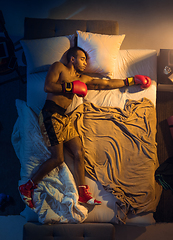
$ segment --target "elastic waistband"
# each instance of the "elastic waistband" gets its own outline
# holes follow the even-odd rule
[[[52,113],[52,114],[56,112],[57,113],[61,115],[65,115],[66,109],[56,104],[54,101],[50,100],[46,100],[46,101],[42,110],[43,111],[48,111]]]

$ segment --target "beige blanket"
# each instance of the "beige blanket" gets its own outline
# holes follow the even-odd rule
[[[112,192],[120,201],[119,205],[125,216],[129,209],[133,209],[135,213],[155,211],[161,194],[162,189],[156,182],[154,176],[155,171],[158,165],[156,142],[156,112],[154,106],[150,100],[144,98],[139,101],[129,100],[126,104],[124,109],[108,107],[99,107],[90,103],[86,103],[78,107],[74,112],[77,116],[77,128],[81,137],[85,150],[85,167],[87,172],[93,177],[103,184],[106,190]],[[120,218],[123,219],[122,215]]]

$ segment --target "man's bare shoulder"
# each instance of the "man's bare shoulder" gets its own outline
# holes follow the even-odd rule
[[[54,62],[51,66],[52,69],[58,69],[65,70],[67,68],[62,62],[56,61],[58,62]]]
[[[56,61],[58,62],[54,62],[50,67],[47,74],[46,79],[46,83],[51,82],[55,82],[60,81],[62,80],[62,76],[67,72],[67,68],[63,63]]]
[[[92,77],[88,75],[84,74],[81,74],[80,78],[80,82],[81,81],[85,83],[90,82],[92,79]]]

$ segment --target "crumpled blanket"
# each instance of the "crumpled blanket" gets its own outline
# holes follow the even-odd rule
[[[118,204],[120,209],[119,216],[120,220],[124,222],[128,211],[131,210],[135,213],[148,212],[154,212],[158,204],[162,190],[161,186],[156,182],[154,177],[155,171],[159,165],[157,156],[156,133],[156,113],[154,105],[149,99],[144,98],[139,101],[131,100],[127,101],[124,109],[108,107],[99,107],[91,103],[86,103],[78,107],[75,112],[77,119],[76,123],[79,134],[81,137],[85,150],[85,165],[86,171],[103,185],[105,189],[115,195],[120,201]]]
[[[90,175],[101,183],[106,190],[110,192],[118,198],[118,218],[124,223],[128,211],[131,210],[135,213],[155,211],[161,195],[162,187],[155,181],[154,174],[158,166],[157,151],[155,138],[156,136],[156,112],[154,106],[150,100],[144,98],[139,101],[129,100],[127,101],[124,109],[108,107],[99,107],[91,103],[84,103],[74,110],[71,117],[75,124],[81,138],[85,151],[85,166],[86,170]],[[34,193],[34,201],[36,205],[34,211],[38,213],[39,221],[43,223],[60,222],[83,222],[87,217],[88,212],[86,208],[77,203],[78,195],[73,177],[65,163],[62,169],[55,169],[42,180]],[[16,104],[19,116],[14,127],[12,137],[12,143],[21,164],[21,179],[19,185],[27,181],[40,164],[47,159],[50,155],[46,147],[39,128],[37,117],[31,109],[27,107],[26,103],[17,99]]]
[[[33,210],[38,214],[39,222],[44,223],[78,223],[83,222],[86,218],[88,214],[88,210],[78,203],[78,191],[74,182],[73,176],[65,163],[64,162],[60,169],[56,168],[49,174],[44,178],[44,180],[39,183],[37,188],[34,191],[33,200],[35,209]]]
[[[81,223],[87,218],[88,214],[88,210],[83,206],[78,203],[78,191],[72,174],[69,169],[64,162],[61,168],[57,168],[52,171],[39,183],[37,188],[34,191],[33,199],[35,208],[32,210],[37,213],[39,222],[44,223]],[[26,183],[39,166],[50,157],[50,153],[47,148],[42,137],[38,122],[38,118],[34,112],[30,109],[24,101],[17,99],[16,104],[18,114],[18,118],[14,126],[12,136],[11,138],[14,149],[18,158],[19,158],[21,166],[21,173],[20,171],[21,180],[19,181],[19,185]]]

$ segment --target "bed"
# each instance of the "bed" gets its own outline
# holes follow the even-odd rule
[[[112,90],[97,91],[89,89],[86,97],[82,98],[75,96],[72,103],[67,110],[67,112],[73,111],[72,118],[75,123],[83,143],[85,151],[86,184],[90,185],[90,191],[95,198],[102,201],[102,205],[93,207],[83,206],[78,203],[78,193],[73,175],[74,170],[73,159],[68,150],[64,151],[65,162],[62,169],[55,169],[40,182],[34,193],[35,210],[31,210],[27,206],[21,214],[29,223],[24,226],[24,239],[37,239],[40,233],[40,239],[44,239],[40,230],[33,230],[31,223],[35,222],[43,227],[56,229],[61,228],[63,237],[67,225],[71,229],[78,227],[88,232],[94,225],[99,239],[105,239],[104,234],[100,232],[105,226],[105,231],[111,235],[106,235],[107,239],[113,239],[114,232],[111,225],[126,224],[142,224],[147,225],[155,223],[153,216],[161,196],[162,188],[155,180],[154,175],[155,171],[159,165],[157,156],[156,131],[156,109],[157,67],[157,54],[155,50],[145,49],[120,49],[126,34],[119,34],[119,26],[117,21],[87,20],[73,20],[25,18],[24,33],[24,38],[21,42],[26,59],[27,69],[27,98],[26,102],[19,99],[15,100],[18,114],[18,118],[14,126],[12,137],[12,143],[21,165],[19,185],[25,183],[42,162],[49,158],[50,154],[42,138],[38,123],[38,116],[45,102],[46,94],[43,90],[45,78],[50,65],[56,61],[66,62],[65,54],[69,47],[77,45],[83,48],[89,55],[88,65],[86,70],[88,74],[105,79],[122,79],[139,74],[149,76],[152,81],[151,86],[144,90],[138,85]],[[78,226],[73,223],[83,223]],[[37,238],[31,232],[36,234]]]

